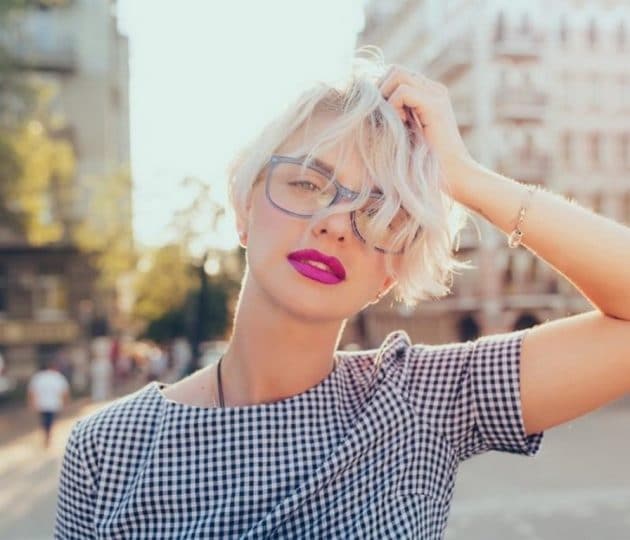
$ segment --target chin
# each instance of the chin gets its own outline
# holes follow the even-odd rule
[[[316,322],[342,321],[354,313],[349,301],[345,303],[342,293],[333,291],[334,287],[320,285],[331,289],[330,291],[320,290],[316,287],[311,288],[305,287],[295,287],[291,286],[279,287],[275,295],[278,303],[294,317]]]

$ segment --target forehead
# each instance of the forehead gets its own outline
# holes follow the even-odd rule
[[[345,140],[329,149],[322,150],[315,153],[315,157],[311,162],[330,176],[334,175],[336,166],[336,178],[343,186],[354,191],[360,191],[365,182],[373,193],[382,194],[380,187],[370,176],[358,150],[352,140]],[[304,148],[309,149],[313,147],[324,127],[334,118],[329,114],[321,113],[313,116],[308,127],[303,125],[290,136],[277,150],[277,154],[301,158],[305,157]]]

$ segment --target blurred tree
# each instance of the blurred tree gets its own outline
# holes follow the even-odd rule
[[[187,325],[185,309],[174,309],[167,312],[158,318],[150,321],[142,336],[158,342],[165,342],[177,337],[186,335]]]
[[[181,245],[171,244],[159,248],[146,259],[148,268],[140,271],[135,285],[136,297],[134,308],[134,316],[145,323],[158,320],[171,311],[181,309],[191,291],[197,289],[197,280],[186,253]]]
[[[216,233],[220,221],[225,215],[225,208],[214,200],[210,184],[194,177],[187,177],[182,180],[181,187],[192,192],[191,204],[176,213],[171,225],[175,233],[192,257],[197,270],[198,280],[198,289],[187,309],[190,321],[188,334],[193,354],[193,359],[188,371],[194,371],[199,367],[200,353],[200,344],[206,340],[224,336],[228,323],[228,302],[233,289],[233,284],[221,264],[222,256],[217,256],[216,249],[210,260],[212,250],[207,245],[209,237]],[[208,277],[208,262],[211,260],[216,263],[216,268],[212,269],[214,274],[212,281]]]
[[[62,240],[67,233],[63,213],[69,205],[67,187],[74,175],[75,161],[73,148],[70,142],[57,136],[59,126],[50,115],[50,102],[55,97],[56,89],[29,72],[16,68],[4,43],[0,39],[0,227],[35,245]],[[10,18],[22,8],[27,6],[28,2],[16,0],[1,0],[0,5],[0,30],[10,23]]]
[[[74,242],[85,252],[91,254],[95,267],[99,269],[101,286],[107,289],[115,287],[118,277],[135,267],[137,260],[133,240],[131,212],[131,175],[129,167],[125,165],[110,175],[97,179],[92,179],[88,184],[95,187],[91,194],[85,218],[76,227],[74,233]]]
[[[11,148],[18,165],[19,174],[7,183],[8,209],[13,215],[13,221],[19,223],[19,231],[31,245],[38,245],[63,240],[67,233],[64,214],[68,212],[69,200],[69,192],[66,188],[72,181],[74,175],[75,161],[73,149],[67,141],[54,139],[50,137],[40,120],[32,119],[18,130],[5,136],[4,142]],[[10,174],[8,169],[6,176]]]
[[[180,187],[192,191],[191,204],[176,213],[170,225],[177,242],[159,250],[152,259],[150,269],[142,274],[137,284],[135,315],[146,323],[145,335],[160,342],[178,336],[186,336],[191,342],[195,355],[195,362],[191,367],[196,369],[200,343],[205,340],[225,338],[230,321],[230,302],[238,293],[243,264],[243,251],[229,252],[207,247],[208,236],[216,233],[219,222],[226,210],[212,199],[210,186],[197,178],[189,177],[183,180]]]

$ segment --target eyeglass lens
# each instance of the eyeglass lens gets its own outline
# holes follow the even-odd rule
[[[275,205],[290,213],[305,217],[309,217],[330,205],[337,193],[337,189],[334,183],[326,176],[315,170],[296,163],[278,162],[272,166],[269,187],[269,195]],[[396,234],[404,228],[408,220],[408,214],[402,208],[388,226],[384,234],[378,237],[371,227],[371,219],[381,206],[382,200],[372,197],[363,207],[355,212],[355,225],[362,238],[370,244],[384,251],[393,251],[401,247],[395,241]]]

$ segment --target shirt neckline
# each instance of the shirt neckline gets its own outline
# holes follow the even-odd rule
[[[340,370],[341,357],[335,352],[335,365],[332,371],[323,379],[313,386],[298,394],[279,400],[272,402],[238,406],[214,407],[204,407],[186,404],[167,398],[161,391],[171,384],[158,381],[152,381],[149,385],[149,390],[167,407],[176,410],[215,414],[231,414],[246,413],[252,411],[263,411],[279,409],[286,407],[315,395],[331,384]]]

